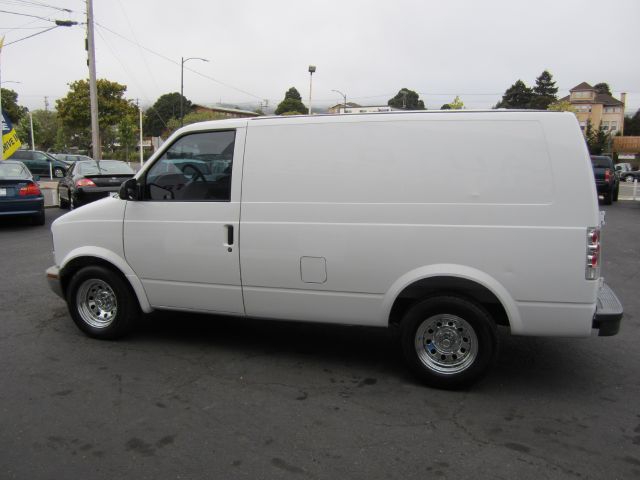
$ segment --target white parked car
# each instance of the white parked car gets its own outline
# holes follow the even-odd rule
[[[404,355],[413,371],[428,384],[451,389],[470,384],[487,371],[497,353],[497,325],[505,325],[516,335],[569,336],[612,335],[618,332],[623,307],[600,277],[600,216],[590,160],[575,114],[554,112],[448,111],[239,119],[193,124],[177,131],[135,177],[123,184],[119,198],[106,198],[61,216],[52,225],[56,264],[46,271],[52,287],[67,301],[73,320],[87,335],[113,339],[126,333],[140,313],[157,309],[204,312],[259,318],[399,328]]]

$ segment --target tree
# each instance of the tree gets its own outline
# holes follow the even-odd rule
[[[611,95],[611,91],[609,85],[606,83],[602,82],[595,85],[594,88],[598,94],[606,94]]]
[[[443,104],[440,109],[441,110],[451,110],[452,108],[450,104]]]
[[[0,91],[2,108],[7,114],[12,123],[16,123],[16,125],[28,110],[24,107],[20,106],[17,101],[18,99],[18,94],[14,91],[9,89],[1,88]]]
[[[188,125],[194,123],[213,120],[219,120],[225,118],[224,115],[218,113],[206,111],[199,112],[193,112],[189,113],[184,116],[183,121],[184,125]],[[180,128],[180,119],[176,117],[177,118],[172,118],[168,121],[167,126],[166,133],[171,133]]]
[[[530,108],[544,110],[548,109],[549,106],[557,100],[557,96],[556,96],[558,89],[555,85],[555,81],[552,80],[552,76],[546,69],[536,79],[536,84],[532,91],[532,98],[530,104]]]
[[[179,92],[172,92],[161,96],[157,99],[153,106],[147,110],[143,122],[143,129],[146,134],[153,136],[161,136],[167,130],[170,119],[175,118],[179,118],[180,114],[180,100],[181,96]],[[182,96],[183,110],[185,117],[191,112],[193,105],[186,97]]]
[[[33,124],[35,148],[46,151],[54,148],[59,129],[61,131],[59,120],[56,112],[52,111],[39,109],[30,113],[33,120]],[[28,113],[22,116],[19,122],[14,124],[18,137],[24,145],[28,144],[31,149],[31,124]]]
[[[493,108],[521,109],[525,109],[529,108],[533,95],[533,91],[521,80],[517,80],[513,85],[506,90],[501,101]]]
[[[85,80],[79,80],[72,83],[69,91],[65,97],[56,101],[57,110],[62,125],[74,140],[83,142],[82,146],[88,149],[91,144],[86,141],[90,136],[91,124],[89,90],[89,82]],[[114,138],[114,128],[124,116],[137,113],[136,107],[123,97],[127,87],[121,84],[100,78],[97,82],[99,121],[99,130],[101,141],[107,144],[111,143]]]
[[[599,155],[608,150],[612,140],[609,132],[605,130],[603,125],[600,125],[598,129],[596,130],[592,128],[589,120],[585,132],[585,136],[589,152],[593,155]]]
[[[135,150],[135,148],[139,131],[137,120],[137,116],[126,115],[122,118],[117,127],[117,140],[122,150],[124,150],[124,160],[129,161],[129,154],[130,150]]]
[[[552,111],[564,111],[575,112],[575,110],[571,103],[567,100],[563,100],[565,101],[560,101],[552,103],[548,105],[547,110]]]
[[[295,87],[291,87],[285,94],[285,97],[283,101],[279,103],[279,104],[275,111],[275,115],[292,114],[303,114],[308,112],[308,108],[303,104],[302,99],[299,93]]]
[[[624,120],[624,129],[625,135],[632,136],[640,136],[640,109],[632,116],[626,116]]]
[[[408,110],[425,110],[425,105],[423,101],[419,99],[419,95],[414,91],[410,90],[406,88],[402,88],[394,97],[388,100],[388,105],[394,108]]]

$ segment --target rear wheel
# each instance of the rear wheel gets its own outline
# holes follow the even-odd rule
[[[115,339],[123,336],[130,331],[139,315],[139,305],[129,286],[121,276],[111,270],[101,266],[87,266],[75,273],[67,289],[67,303],[72,317],[77,326],[88,336],[101,339]]]
[[[431,386],[448,389],[463,388],[472,384],[483,376],[496,358],[497,352],[497,334],[495,322],[481,306],[465,298],[452,295],[443,295],[429,298],[415,304],[406,313],[401,324],[401,343],[404,356],[411,369],[422,381]]]
[[[634,177],[630,175],[629,175],[625,177],[624,181],[628,183],[633,183],[634,179]]]
[[[54,177],[59,178],[63,178],[64,176],[64,170],[61,168],[56,167],[53,170]]]
[[[612,198],[613,202],[617,202],[618,201],[619,193],[619,186],[614,190]]]
[[[604,194],[603,199],[603,204],[607,205],[611,205],[612,203],[612,198],[613,192],[611,191],[607,192],[609,193]]]

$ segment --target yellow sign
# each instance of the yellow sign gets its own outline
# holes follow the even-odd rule
[[[20,148],[21,143],[17,136],[16,132],[12,125],[10,120],[4,111],[2,113],[2,132],[3,154],[3,159],[8,159],[16,150]]]

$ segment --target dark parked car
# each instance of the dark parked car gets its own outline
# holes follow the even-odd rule
[[[615,172],[613,161],[609,156],[600,156],[592,155],[591,158],[597,191],[598,195],[602,195],[604,199],[604,204],[609,205],[614,201],[618,201],[619,187],[619,179]]]
[[[118,192],[121,184],[126,180],[134,176],[134,172],[125,162],[113,160],[102,160],[98,163],[92,159],[91,161],[77,161],[67,172],[63,179],[58,183],[58,197],[60,208],[68,208],[73,209],[103,197],[109,196],[113,192]]]
[[[35,225],[44,225],[45,221],[44,204],[44,197],[37,183],[38,177],[34,177],[23,163],[19,161],[10,160],[0,161],[0,216],[26,216],[30,217]]]
[[[25,164],[33,175],[50,176],[58,178],[63,178],[70,164],[60,160],[44,152],[32,150],[17,150],[10,158],[13,160],[18,160]]]
[[[56,154],[52,154],[54,157],[69,164],[74,163],[77,161],[84,161],[82,160],[89,161],[93,159],[89,156],[77,154],[68,154],[58,153]]]

